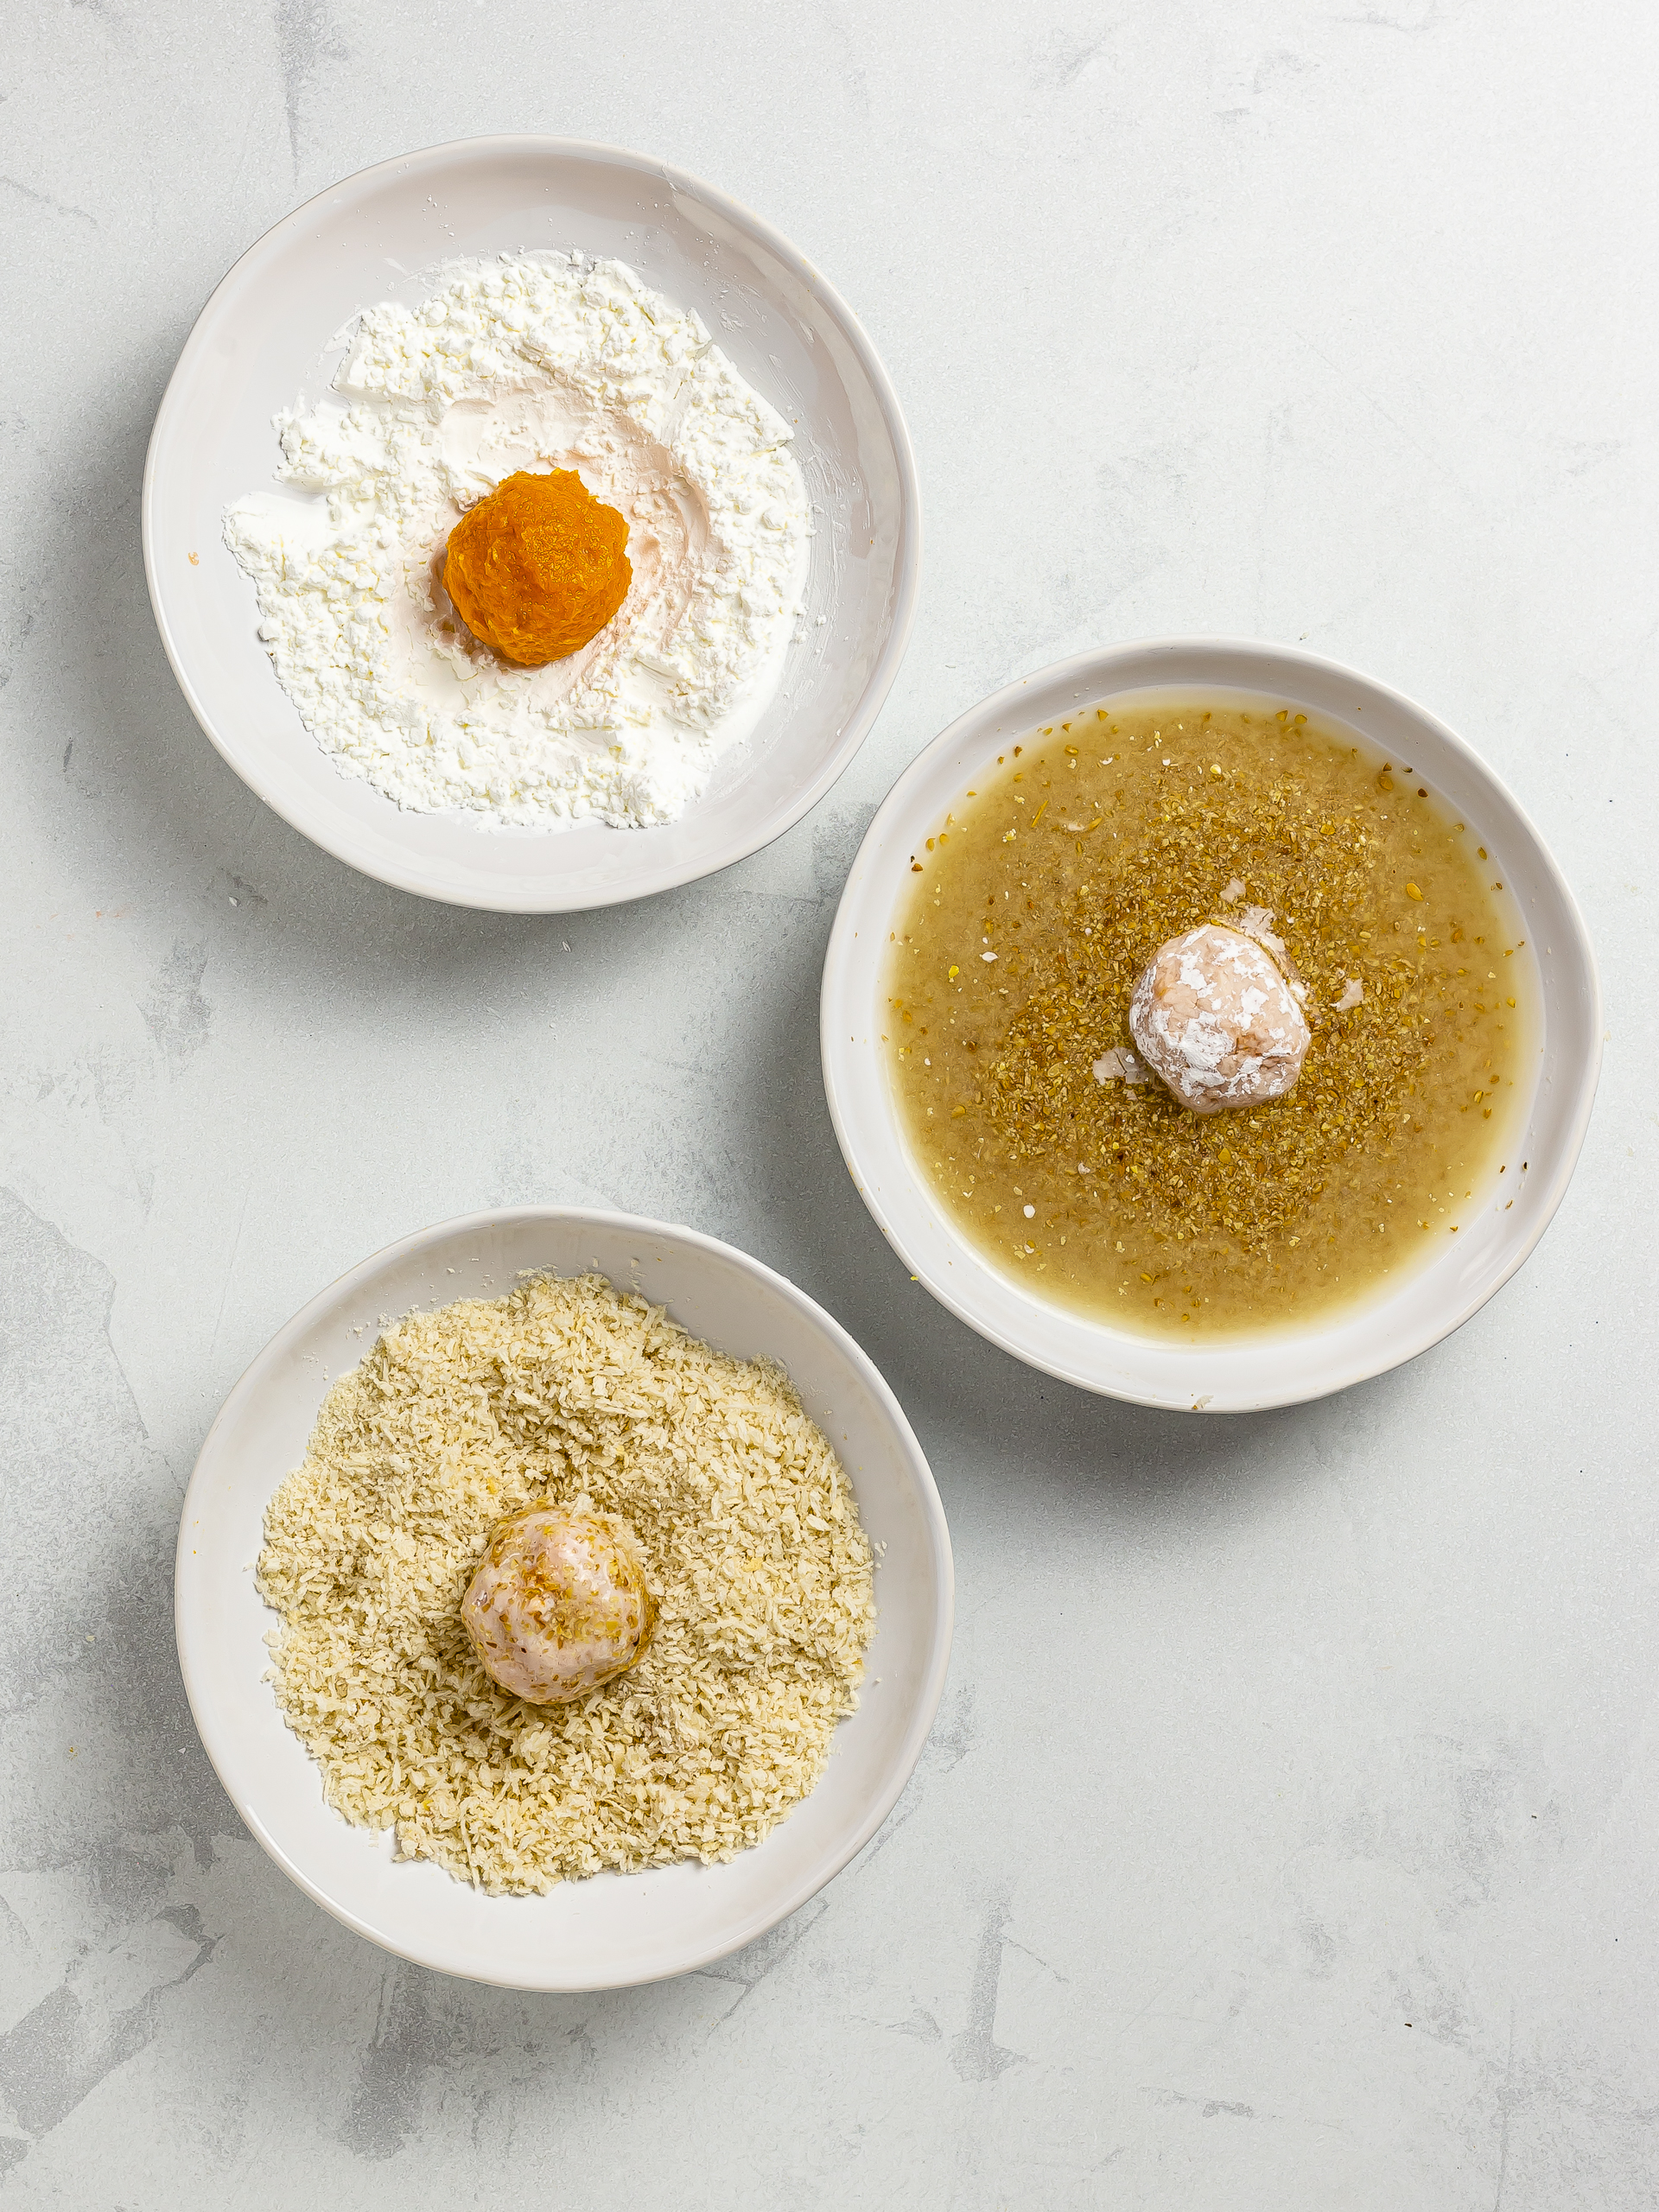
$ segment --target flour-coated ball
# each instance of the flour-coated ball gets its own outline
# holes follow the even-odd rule
[[[1310,1040],[1309,1027],[1283,973],[1263,946],[1242,931],[1206,924],[1165,943],[1153,957],[1135,986],[1128,1022],[1137,1052],[1181,1103],[1200,1115],[1259,1104],[1284,1096],[1297,1081]]]

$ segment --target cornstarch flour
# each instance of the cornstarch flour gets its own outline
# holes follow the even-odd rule
[[[738,375],[696,315],[674,308],[622,263],[540,252],[449,266],[421,306],[381,305],[364,312],[333,385],[339,399],[275,418],[283,454],[276,493],[240,499],[226,512],[225,540],[257,591],[260,638],[308,731],[344,774],[364,778],[402,808],[466,810],[493,824],[553,829],[594,817],[620,828],[672,821],[702,789],[721,752],[749,733],[777,688],[805,578],[810,512],[788,423]],[[516,470],[567,467],[627,519],[632,582],[620,613],[585,648],[546,667],[518,669],[474,640],[456,616],[442,584],[444,544],[461,513]]]

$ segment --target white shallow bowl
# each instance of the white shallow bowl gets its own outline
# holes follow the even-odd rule
[[[942,1507],[925,1459],[893,1393],[850,1336],[798,1289],[742,1252],[690,1230],[613,1213],[542,1207],[464,1217],[415,1235],[367,1260],[312,1300],[278,1333],[236,1384],[206,1440],[184,1500],[175,1573],[175,1623],[183,1678],[203,1744],[242,1819],[280,1867],[326,1910],[385,1948],[436,1970],[510,1987],[572,1991],[632,1985],[689,1972],[750,1942],[806,1901],[873,1836],[893,1805],[923,1747],[941,1694],[950,1638],[953,1593],[950,1548]],[[252,1587],[264,1509],[280,1482],[301,1460],[328,1380],[356,1363],[386,1317],[470,1296],[499,1296],[527,1269],[570,1275],[593,1268],[643,1290],[696,1335],[734,1355],[779,1359],[842,1458],[877,1555],[878,1621],[858,1711],[842,1723],[818,1788],[758,1847],[715,1867],[689,1862],[627,1876],[608,1873],[562,1885],[543,1897],[495,1897],[470,1889],[431,1862],[395,1862],[391,1838],[350,1824],[324,1802],[317,1767],[277,1713],[264,1637],[277,1621]]]
[[[1516,1271],[1536,1245],[1566,1191],[1586,1128],[1598,1076],[1602,1029],[1599,986],[1591,944],[1571,892],[1531,823],[1491,771],[1446,725],[1389,688],[1310,653],[1250,641],[1199,639],[1124,644],[1059,664],[996,692],[945,730],[901,776],[873,822],[849,875],[825,957],[820,1039],[828,1102],[842,1152],[867,1205],[911,1269],[943,1304],[984,1336],[1026,1363],[1090,1390],[1163,1408],[1222,1412],[1255,1409],[1314,1399],[1389,1369],[1431,1346],[1467,1320]],[[1133,691],[1176,694],[1186,689],[1257,696],[1352,728],[1369,746],[1408,763],[1488,849],[1499,876],[1516,897],[1537,963],[1543,1004],[1535,1089],[1516,1167],[1431,1262],[1401,1270],[1390,1290],[1313,1325],[1193,1344],[1122,1331],[1040,1298],[993,1266],[940,1210],[900,1128],[880,1041],[884,956],[894,910],[910,897],[910,859],[1001,745],[1082,706]]]
[[[869,340],[839,296],[785,239],[737,202],[670,165],[611,147],[550,137],[493,137],[440,146],[364,170],[294,211],[238,260],[204,307],[168,386],[150,442],[141,505],[146,569],[158,628],[181,690],[208,738],[249,785],[292,825],[341,860],[379,880],[442,901],[510,912],[572,912],[651,894],[728,866],[784,833],[830,788],[868,734],[900,664],[913,617],[919,566],[919,510],[913,457],[895,395]],[[307,733],[257,639],[254,589],[221,541],[221,516],[230,501],[268,486],[280,457],[270,419],[279,408],[322,397],[340,355],[330,344],[365,307],[425,296],[424,274],[447,258],[570,246],[624,261],[678,306],[697,311],[741,373],[797,427],[795,447],[817,516],[806,591],[805,639],[790,646],[779,690],[753,735],[722,758],[703,797],[673,825],[624,832],[592,823],[562,831],[491,830],[462,815],[405,813],[369,785],[340,774]]]

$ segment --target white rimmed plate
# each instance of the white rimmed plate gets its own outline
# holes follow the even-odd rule
[[[208,737],[245,781],[292,825],[341,860],[379,880],[449,903],[505,911],[569,912],[646,896],[728,866],[782,834],[829,790],[863,741],[899,669],[914,615],[921,526],[914,463],[895,394],[869,340],[844,302],[785,238],[732,199],[667,164],[614,148],[550,137],[496,137],[451,143],[382,163],[344,181],[285,217],[236,264],[204,307],[168,386],[150,441],[141,508],[147,575],[159,631],[182,691]],[[795,448],[816,509],[804,639],[791,645],[779,690],[753,736],[721,759],[708,791],[673,825],[621,832],[594,823],[560,831],[493,830],[458,815],[410,813],[334,767],[306,732],[257,637],[254,589],[221,541],[226,504],[268,486],[279,456],[270,420],[279,408],[321,397],[339,357],[324,350],[364,307],[425,296],[425,274],[443,259],[572,245],[625,261],[677,304],[697,311],[745,378],[797,426]]]
[[[1298,1402],[1332,1392],[1410,1359],[1462,1325],[1510,1277],[1536,1245],[1566,1191],[1588,1123],[1599,1064],[1602,1014],[1593,952],[1573,898],[1537,832],[1491,770],[1443,723],[1389,688],[1313,654],[1248,640],[1153,641],[1103,649],[1053,666],[999,691],[958,719],[912,762],[878,811],[853,866],[826,953],[821,1004],[821,1050],[829,1106],[844,1156],[867,1205],[912,1272],[953,1313],[1024,1362],[1090,1390],[1169,1409],[1236,1411]],[[1082,707],[1128,693],[1185,690],[1253,696],[1351,727],[1369,746],[1408,761],[1487,848],[1524,918],[1542,999],[1532,1099],[1513,1174],[1497,1180],[1433,1262],[1400,1270],[1384,1294],[1310,1325],[1189,1344],[1120,1330],[1042,1298],[992,1265],[938,1207],[899,1128],[880,1039],[884,954],[894,911],[910,898],[911,858],[1002,744]]]
[[[183,1677],[201,1738],[230,1796],[256,1839],[299,1887],[347,1925],[391,1952],[451,1974],[526,1990],[582,1990],[640,1983],[691,1971],[753,1941],[807,1900],[873,1836],[893,1805],[925,1744],[942,1690],[950,1639],[953,1582],[949,1534],[931,1471],[900,1408],[870,1360],[837,1323],[788,1281],[736,1249],[690,1230],[618,1214],[540,1206],[464,1217],[416,1234],[365,1261],[311,1301],[272,1340],[236,1385],[207,1437],[184,1500],[175,1573],[175,1623]],[[779,1359],[843,1460],[877,1556],[878,1621],[859,1709],[840,1725],[826,1772],[813,1793],[758,1847],[719,1866],[692,1864],[565,1883],[543,1897],[493,1897],[470,1889],[433,1864],[395,1862],[391,1838],[353,1826],[324,1802],[317,1767],[281,1719],[266,1674],[273,1616],[252,1586],[264,1513],[273,1491],[301,1459],[329,1378],[354,1365],[387,1315],[506,1291],[523,1270],[575,1274],[593,1268],[644,1291],[695,1334],[735,1355]]]

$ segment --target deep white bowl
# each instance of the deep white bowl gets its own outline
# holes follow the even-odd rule
[[[688,1229],[613,1213],[536,1206],[462,1217],[418,1233],[365,1261],[311,1301],[272,1340],[237,1383],[207,1437],[184,1500],[175,1573],[175,1624],[183,1677],[201,1740],[242,1819],[277,1865],[327,1911],[385,1948],[440,1971],[515,1988],[571,1991],[631,1985],[686,1973],[750,1942],[806,1901],[872,1837],[893,1805],[924,1745],[942,1690],[950,1638],[954,1585],[948,1530],[927,1462],[896,1400],[869,1359],[834,1319],[786,1281],[738,1250]],[[395,1862],[391,1838],[350,1824],[323,1801],[318,1768],[278,1715],[264,1637],[276,1623],[252,1586],[264,1510],[277,1485],[300,1461],[329,1380],[357,1363],[385,1315],[505,1292],[527,1269],[570,1274],[597,1268],[621,1287],[635,1283],[696,1335],[734,1355],[779,1359],[842,1458],[877,1555],[877,1627],[858,1711],[840,1724],[826,1771],[814,1792],[759,1846],[715,1867],[686,1863],[632,1875],[600,1874],[532,1897],[494,1897],[470,1889],[434,1864]]]
[[[568,912],[649,895],[728,866],[784,833],[829,790],[862,742],[899,669],[912,621],[919,571],[920,521],[914,461],[895,394],[868,339],[841,298],[784,238],[734,200],[667,164],[615,148],[549,137],[491,137],[433,148],[361,171],[294,211],[249,250],[213,292],[188,340],[158,412],[144,476],[141,518],[147,573],[158,628],[180,685],[205,732],[232,766],[278,814],[332,854],[372,876],[441,901],[506,911]],[[321,397],[338,359],[339,335],[364,307],[425,296],[424,274],[442,259],[570,245],[624,260],[677,305],[697,311],[744,378],[798,427],[795,447],[816,509],[804,639],[791,645],[779,690],[753,735],[722,759],[704,796],[673,825],[622,832],[594,823],[559,831],[492,830],[461,815],[406,813],[366,784],[342,776],[306,732],[257,639],[254,589],[221,541],[226,505],[268,485],[279,457],[270,420],[277,409]]]
[[[1587,1126],[1599,1069],[1602,1030],[1599,986],[1591,944],[1571,892],[1531,823],[1491,771],[1446,725],[1389,688],[1310,653],[1250,641],[1202,639],[1138,643],[1100,650],[1055,665],[995,693],[947,728],[901,776],[873,822],[849,877],[826,956],[821,1004],[821,1051],[830,1111],[852,1176],[875,1219],[919,1281],[970,1326],[1027,1363],[1095,1392],[1171,1409],[1243,1411],[1314,1399],[1401,1363],[1456,1330],[1508,1280],[1537,1244],[1566,1190]],[[909,898],[910,859],[1002,742],[1089,703],[1135,690],[1176,693],[1187,689],[1258,696],[1350,727],[1370,746],[1407,760],[1480,838],[1522,911],[1544,1000],[1535,1080],[1518,1173],[1484,1194],[1484,1202],[1433,1262],[1402,1270],[1385,1294],[1309,1326],[1189,1344],[1122,1331],[1040,1298],[994,1267],[940,1210],[899,1127],[880,1043],[883,959],[894,909]]]

